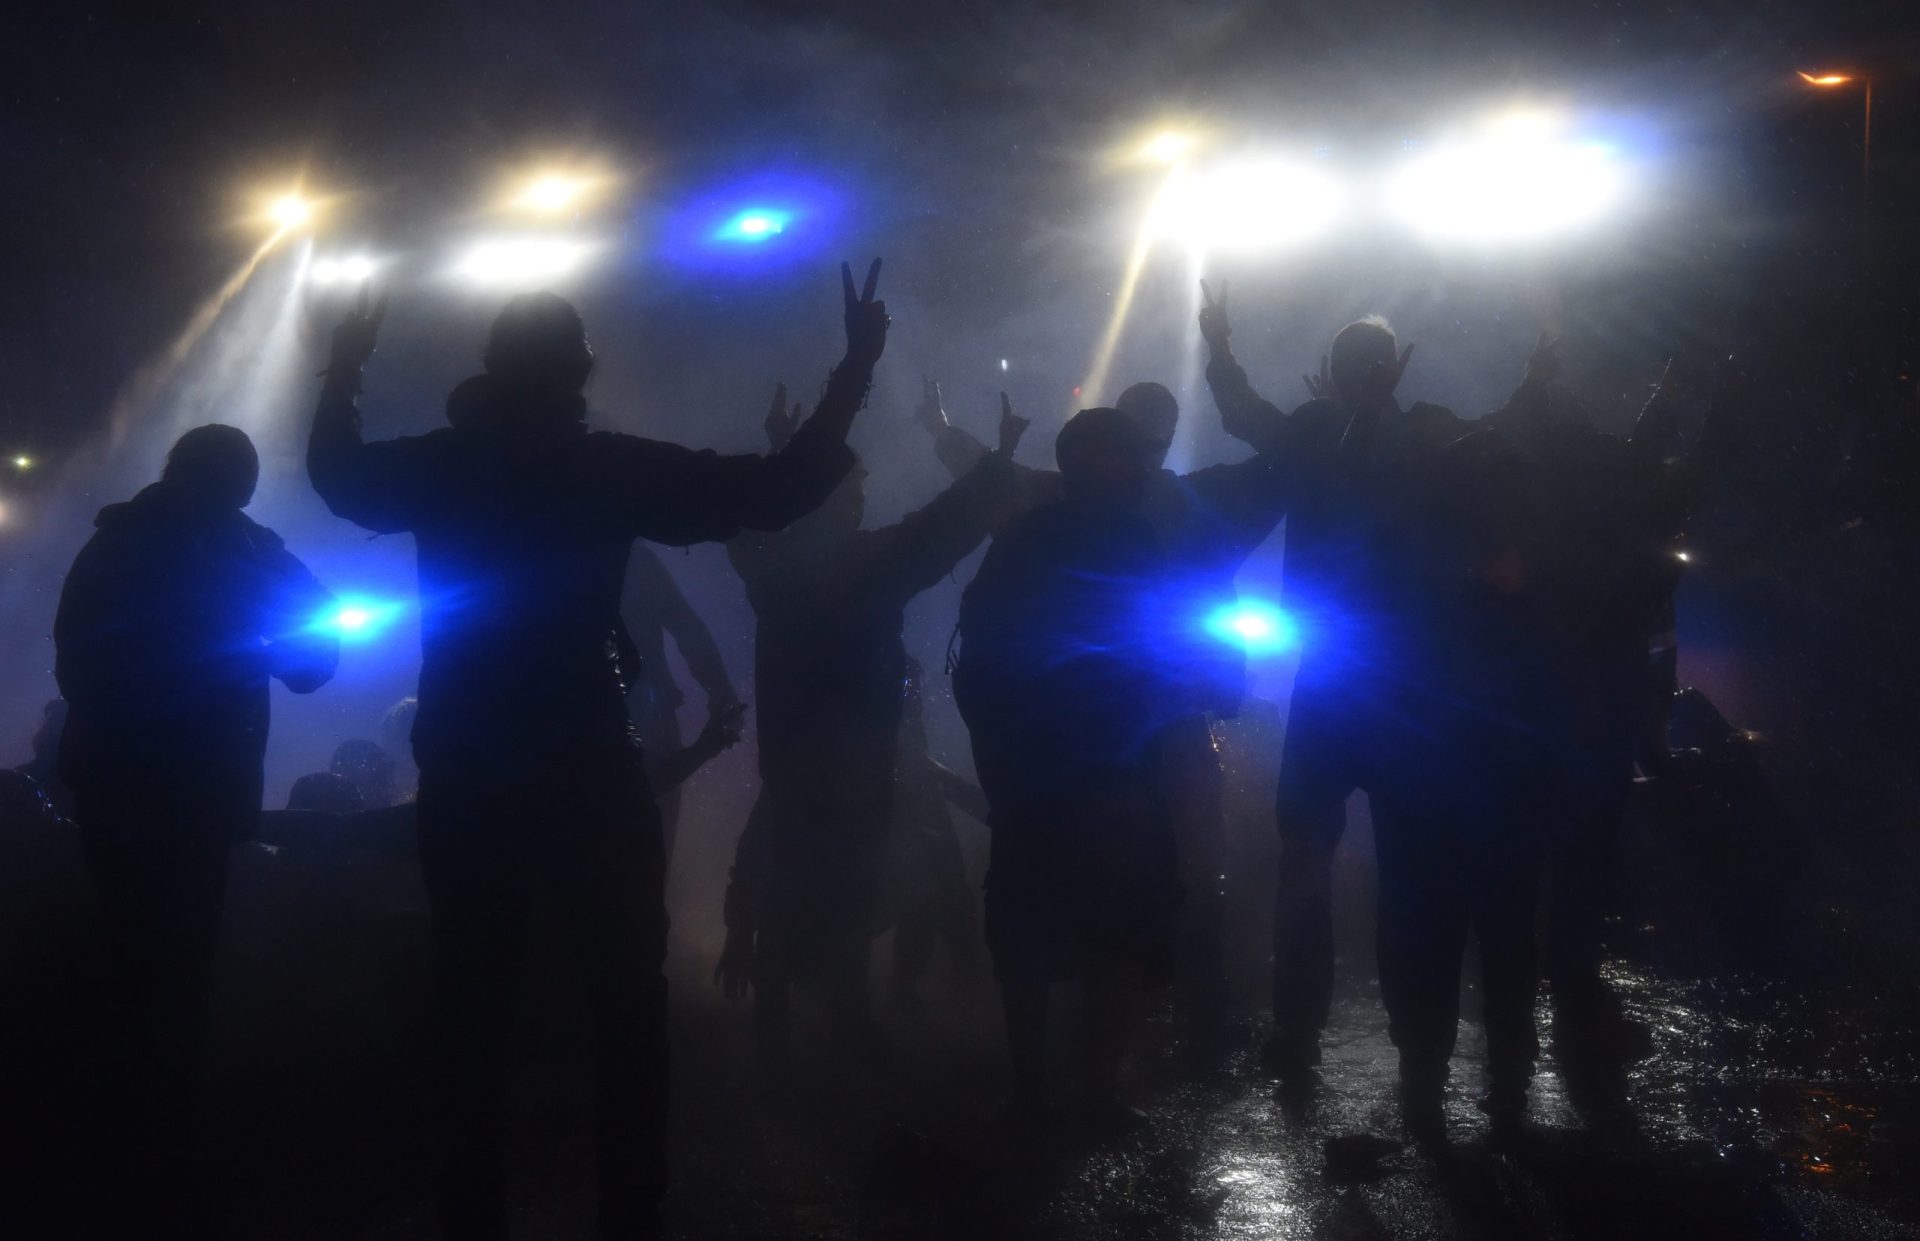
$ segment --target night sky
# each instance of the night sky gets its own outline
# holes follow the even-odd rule
[[[1914,306],[1897,272],[1914,254],[1908,202],[1915,177],[1914,26],[1904,6],[1304,3],[869,6],[343,3],[56,8],[7,18],[4,223],[9,295],[0,311],[0,451],[39,463],[0,476],[2,674],[20,688],[0,735],[22,745],[50,683],[48,630],[59,581],[96,509],[153,477],[168,438],[194,421],[230,420],[254,433],[268,464],[255,516],[278,528],[335,585],[405,588],[411,558],[403,540],[370,544],[326,514],[306,488],[297,457],[328,327],[340,304],[305,293],[280,355],[263,360],[256,342],[288,293],[279,253],[177,365],[154,362],[260,242],[262,201],[295,181],[330,200],[314,245],[375,251],[395,302],[364,402],[372,435],[430,430],[448,387],[476,369],[483,327],[501,298],[446,281],[447,256],[494,225],[484,209],[511,174],[557,160],[592,163],[618,179],[577,225],[604,245],[574,286],[601,360],[589,395],[598,423],[728,450],[755,450],[767,392],[783,378],[804,398],[839,354],[836,263],[881,254],[895,327],[855,441],[874,471],[870,520],[887,521],[928,499],[944,480],[906,416],[924,372],[942,377],[954,419],[985,433],[1001,387],[1037,422],[1021,456],[1045,464],[1060,419],[1106,392],[1074,395],[1112,310],[1147,182],[1112,157],[1162,124],[1193,125],[1229,144],[1277,140],[1365,168],[1475,112],[1535,100],[1601,117],[1648,171],[1634,218],[1583,243],[1515,256],[1435,250],[1363,227],[1278,258],[1207,260],[1207,273],[1234,277],[1238,350],[1264,389],[1288,404],[1339,324],[1378,311],[1421,347],[1411,394],[1476,412],[1503,398],[1542,325],[1568,335],[1568,379],[1604,427],[1624,426],[1666,356],[1694,383],[1726,351],[1823,327],[1803,359],[1828,371],[1780,376],[1780,392],[1841,391],[1894,369],[1913,340]],[[1174,256],[1147,264],[1110,382],[1168,381],[1189,411],[1175,457],[1194,465],[1243,451],[1220,435],[1199,378],[1192,265]],[[278,709],[273,780],[286,781],[411,685],[410,634],[316,701]],[[1859,98],[1803,86],[1794,70],[1841,67],[1876,77],[1874,281],[1860,297]],[[707,548],[675,563],[744,667],[750,622],[718,554]],[[713,222],[763,201],[803,209],[794,229],[752,252],[712,246]],[[936,666],[954,602],[936,590],[910,618],[915,654]],[[1866,317],[1884,346],[1868,357],[1842,312]]]
[[[1059,270],[1034,251],[1081,240],[1097,223],[1092,153],[1165,115],[1199,114],[1356,143],[1416,125],[1446,101],[1546,89],[1642,107],[1657,120],[1743,144],[1742,157],[1819,162],[1805,147],[1846,144],[1854,113],[1791,91],[1790,71],[1807,64],[1899,59],[1914,46],[1903,5],[1281,4],[894,5],[384,4],[336,3],[45,6],[7,18],[4,237],[11,294],[0,320],[0,435],[55,451],[94,429],[118,386],[246,252],[253,237],[231,223],[249,208],[246,192],[305,167],[313,184],[353,192],[357,225],[398,244],[434,232],[513,162],[560,149],[591,153],[634,175],[627,188],[636,218],[700,187],[768,167],[788,168],[844,187],[853,208],[840,222],[847,248],[888,253],[904,309],[908,289],[981,326],[1059,291],[1033,286]],[[663,295],[687,291],[668,273],[642,271],[636,282],[662,295],[660,333],[707,325]],[[1882,151],[1912,149],[1885,89]],[[1817,105],[1830,124],[1768,149]]]

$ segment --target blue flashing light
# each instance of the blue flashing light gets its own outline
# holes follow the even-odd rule
[[[714,235],[716,240],[749,244],[763,243],[784,232],[793,217],[790,212],[764,208],[751,208],[737,213],[724,222]]]
[[[372,641],[406,610],[402,604],[357,596],[341,597],[311,621],[308,627],[311,631],[330,635],[344,642],[354,643]]]
[[[1205,619],[1204,626],[1208,634],[1216,640],[1239,646],[1249,655],[1271,654],[1290,649],[1298,644],[1298,626],[1291,616],[1273,604],[1257,599],[1241,599],[1215,609]]]

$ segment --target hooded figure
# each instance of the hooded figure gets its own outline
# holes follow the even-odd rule
[[[776,1083],[785,1069],[789,982],[808,975],[825,983],[836,1040],[843,1048],[878,1054],[879,1046],[868,998],[868,948],[879,926],[907,663],[902,637],[905,607],[981,544],[1010,501],[1016,479],[1010,456],[1025,425],[1003,397],[1001,446],[925,506],[886,528],[863,529],[863,475],[851,476],[820,511],[779,536],[744,535],[727,546],[757,617],[755,652],[759,754],[764,806],[742,838],[727,899],[728,937],[722,977],[751,961],[762,1079]]]
[[[877,262],[860,297],[843,266],[848,354],[829,379],[816,413],[778,454],[728,456],[586,427],[583,388],[594,361],[579,313],[552,293],[513,298],[492,326],[483,373],[459,385],[448,401],[449,427],[425,436],[364,443],[354,402],[383,312],[362,307],[340,326],[309,443],[309,475],[333,512],[376,532],[411,532],[418,549],[423,657],[412,743],[420,772],[418,832],[436,942],[436,1023],[441,1223],[448,1236],[497,1237],[505,1233],[504,1089],[517,974],[536,877],[550,882],[568,916],[598,1025],[597,1120],[601,1230],[605,1237],[654,1235],[667,1180],[664,855],[660,819],[629,721],[625,690],[637,674],[619,617],[630,548],[637,537],[675,545],[730,538],[744,529],[779,529],[819,505],[852,466],[844,441],[883,347],[888,318],[874,295]]]
[[[1204,657],[1188,643],[1198,627],[1185,622],[1192,606],[1152,524],[1136,510],[1148,476],[1148,448],[1135,423],[1116,409],[1091,409],[1075,414],[1056,440],[1062,499],[1028,513],[998,535],[963,598],[953,693],[970,731],[976,769],[990,808],[991,858],[986,883],[986,935],[1003,993],[1016,1106],[1029,1114],[1045,1106],[1045,1007],[1052,982],[1084,977],[1089,1017],[1085,1063],[1089,1100],[1097,1109],[1113,1106],[1132,989],[1170,976],[1179,896],[1175,834],[1160,775],[1166,732],[1190,711],[1191,671]]]
[[[1161,778],[1175,823],[1189,897],[1183,909],[1178,977],[1181,1009],[1195,1050],[1209,1060],[1224,1052],[1232,1035],[1227,1026],[1224,933],[1224,785],[1212,723],[1236,715],[1245,689],[1245,658],[1240,649],[1221,643],[1203,656],[1197,652],[1181,673],[1189,708],[1181,721],[1161,738]],[[1140,382],[1122,390],[1114,405],[1141,437],[1148,472],[1136,507],[1156,532],[1170,565],[1183,577],[1182,593],[1213,608],[1230,605],[1236,597],[1235,574],[1282,520],[1291,491],[1292,456],[1275,452],[1177,474],[1165,465],[1178,426],[1179,406],[1173,393],[1157,382]],[[964,429],[948,424],[936,385],[928,381],[917,417],[932,432],[940,461],[956,474],[971,466],[986,447]],[[1021,469],[1021,512],[1054,503],[1063,496],[1061,473]]]
[[[244,516],[258,477],[258,456],[243,431],[212,424],[190,431],[174,445],[161,479],[127,502],[106,507],[66,579],[55,624],[56,678],[70,707],[60,751],[60,773],[74,791],[74,811],[107,924],[125,1026],[123,1080],[130,1117],[124,1132],[138,1171],[155,1179],[124,1197],[162,1215],[187,1210],[172,1197],[185,1189],[180,1170],[159,1166],[176,1156],[194,1105],[230,847],[253,833],[260,809],[272,677],[298,693],[312,692],[332,678],[338,641],[316,626],[332,599],[275,534]]]
[[[1334,983],[1333,860],[1345,827],[1347,798],[1363,788],[1372,800],[1398,773],[1395,739],[1404,726],[1403,695],[1426,684],[1431,666],[1413,652],[1429,649],[1431,635],[1415,583],[1422,581],[1441,452],[1475,426],[1442,406],[1421,402],[1402,405],[1393,394],[1412,353],[1378,316],[1355,321],[1336,334],[1318,376],[1305,376],[1312,399],[1289,414],[1257,393],[1232,352],[1225,288],[1201,312],[1199,329],[1210,351],[1206,377],[1227,432],[1261,452],[1292,460],[1297,471],[1285,538],[1285,593],[1305,636],[1287,717],[1276,800],[1282,852],[1275,901],[1272,1000],[1275,1027],[1262,1056],[1267,1066],[1295,1086],[1311,1081],[1320,1060],[1320,1038],[1329,1018]],[[1549,349],[1536,351],[1513,401],[1530,399],[1544,389]],[[1367,447],[1345,463],[1353,416],[1370,403]]]

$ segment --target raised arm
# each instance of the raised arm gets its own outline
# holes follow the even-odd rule
[[[1347,468],[1358,467],[1370,459],[1380,416],[1392,405],[1394,394],[1416,348],[1410,343],[1393,362],[1375,362],[1362,380],[1358,397],[1336,452],[1337,459]]]
[[[357,308],[336,328],[330,357],[309,438],[307,461],[309,479],[332,513],[384,534],[413,528],[428,476],[426,440],[411,438],[369,444],[363,441],[356,399],[361,390],[363,368],[372,355],[387,303],[384,297],[370,309],[363,288]]]
[[[1665,368],[1652,396],[1636,422],[1630,441],[1636,455],[1646,465],[1660,472],[1663,507],[1669,521],[1676,527],[1698,506],[1716,475],[1725,469],[1734,453],[1734,415],[1747,399],[1743,372],[1734,358],[1728,357],[1716,368],[1713,391],[1704,424],[1690,451],[1673,458],[1668,455],[1678,437],[1678,419],[1671,393],[1671,363]]]
[[[631,437],[610,437],[611,484],[628,499],[628,513],[634,535],[673,545],[729,539],[743,529],[780,530],[819,506],[852,468],[854,458],[845,441],[857,411],[865,404],[874,366],[883,353],[889,321],[884,302],[874,298],[881,263],[874,260],[862,293],[856,294],[850,269],[842,265],[847,350],[829,377],[811,416],[795,429],[782,447],[767,456],[724,456]]]
[[[945,412],[939,382],[929,377],[923,377],[922,399],[913,412],[914,421],[924,429],[932,439],[936,458],[954,479],[959,479],[975,468],[991,451],[988,445],[972,432],[952,423]],[[1015,469],[1022,479],[1022,488],[1033,492],[1031,503],[1045,503],[1054,484],[1051,472],[1016,465]]]
[[[1522,379],[1503,406],[1486,415],[1481,421],[1484,425],[1520,433],[1539,428],[1545,422],[1548,412],[1548,386],[1561,372],[1563,365],[1558,349],[1562,339],[1542,330],[1527,361]]]
[[[923,376],[922,399],[913,411],[913,420],[927,432],[933,441],[936,458],[954,479],[958,479],[974,468],[989,451],[988,446],[972,433],[951,423],[945,411],[939,383],[931,377]]]
[[[1206,376],[1226,433],[1262,452],[1281,451],[1288,415],[1255,391],[1231,351],[1228,312],[1229,285],[1223,280],[1217,300],[1205,281],[1201,282],[1203,304],[1199,317],[1200,332],[1210,352]]]
[[[1020,502],[1021,480],[1011,458],[1030,421],[1015,414],[1005,392],[1000,394],[1001,410],[997,449],[983,456],[971,470],[923,507],[892,526],[865,535],[873,569],[891,579],[903,601],[935,585],[1015,511]]]

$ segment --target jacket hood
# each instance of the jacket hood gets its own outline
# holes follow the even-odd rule
[[[447,400],[446,414],[449,424],[457,429],[487,432],[537,426],[585,424],[586,400],[580,393],[529,388],[515,384],[487,372],[465,379],[453,389]]]

